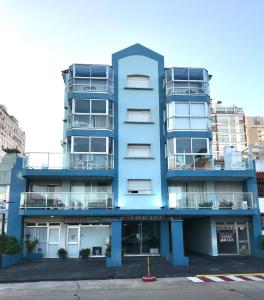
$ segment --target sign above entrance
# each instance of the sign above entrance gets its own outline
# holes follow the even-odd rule
[[[110,223],[111,221],[111,219],[107,218],[93,217],[85,216],[83,217],[65,217],[64,220],[65,224],[79,224],[96,223]]]

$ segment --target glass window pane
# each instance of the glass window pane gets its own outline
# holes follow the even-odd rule
[[[108,113],[109,115],[113,115],[113,105],[112,101],[108,101]]]
[[[188,69],[186,68],[174,68],[174,80],[188,80]]]
[[[192,139],[192,153],[207,153],[207,139]]]
[[[200,130],[207,130],[207,119],[205,118],[191,118],[191,129]]]
[[[172,81],[172,69],[168,69],[166,72],[166,80],[167,82]]]
[[[175,128],[173,129],[190,129],[190,122],[189,118],[185,118],[181,117],[182,118],[175,118],[173,119],[174,121]]]
[[[203,74],[203,69],[189,69],[189,80],[202,80],[204,79]]]
[[[190,114],[189,109],[189,104],[187,103],[188,104],[182,103],[175,103],[175,114],[178,115],[188,115]]]
[[[192,103],[191,106],[191,115],[194,116],[205,116],[205,107],[204,103]]]
[[[175,154],[174,153],[174,139],[168,139],[168,144],[167,148],[168,154],[167,152],[168,156]]]
[[[113,69],[110,67],[108,67],[108,78],[109,80],[113,80]]]
[[[106,75],[106,66],[93,65],[92,67],[91,65],[91,77],[104,77],[105,79]]]
[[[78,113],[90,113],[90,100],[75,100],[75,112]]]
[[[75,136],[74,141],[74,152],[89,152],[89,138],[76,138]]]
[[[191,153],[191,139],[176,139],[176,153]]]
[[[90,66],[84,65],[75,65],[75,76],[78,77],[90,77]]]
[[[106,139],[104,138],[93,138],[95,137],[91,138],[91,152],[101,152],[106,153]]]
[[[112,154],[113,154],[113,140],[114,139],[110,138],[109,137],[108,142],[109,146],[108,144],[109,152],[107,153]]]
[[[59,228],[50,228],[49,231],[49,243],[58,243],[59,241]]]
[[[104,100],[93,100],[92,103],[91,108],[91,112],[94,113],[106,113],[106,101]]]

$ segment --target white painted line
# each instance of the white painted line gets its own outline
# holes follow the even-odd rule
[[[264,281],[263,279],[253,276],[245,275],[244,276],[255,281]]]
[[[223,282],[226,281],[222,279],[215,276],[205,276],[208,278],[216,282]]]
[[[193,282],[198,283],[204,282],[204,281],[196,277],[186,277]]]
[[[232,275],[227,276],[229,275],[224,275],[227,277],[235,281],[240,282],[246,281],[245,280]]]

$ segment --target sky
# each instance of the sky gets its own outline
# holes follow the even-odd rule
[[[165,67],[205,67],[213,77],[210,83],[211,97],[214,101],[221,100],[224,104],[242,106],[247,115],[264,116],[264,94],[260,91],[264,86],[264,0],[187,0],[132,0],[77,0],[73,1],[63,0],[0,0],[0,84],[1,88],[0,103],[6,106],[9,113],[17,118],[21,127],[26,133],[26,152],[62,152],[60,142],[63,136],[64,88],[61,72],[73,63],[92,63],[111,64],[111,54],[136,43],[139,43],[165,56]]]

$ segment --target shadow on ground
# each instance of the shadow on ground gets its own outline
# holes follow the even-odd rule
[[[98,279],[112,279],[139,278],[147,274],[147,270],[146,257],[124,257],[122,267],[118,268],[105,268],[105,258],[73,259],[43,259],[36,261],[24,261],[19,264],[8,269],[0,270],[0,283],[15,282],[41,281],[56,280],[75,280]],[[249,273],[264,273],[264,259],[250,256],[240,256],[216,257],[193,254],[189,255],[190,261],[190,265],[173,267],[164,259],[160,257],[151,257],[151,273],[161,278],[172,277],[179,277],[194,276],[200,274],[226,274]]]

